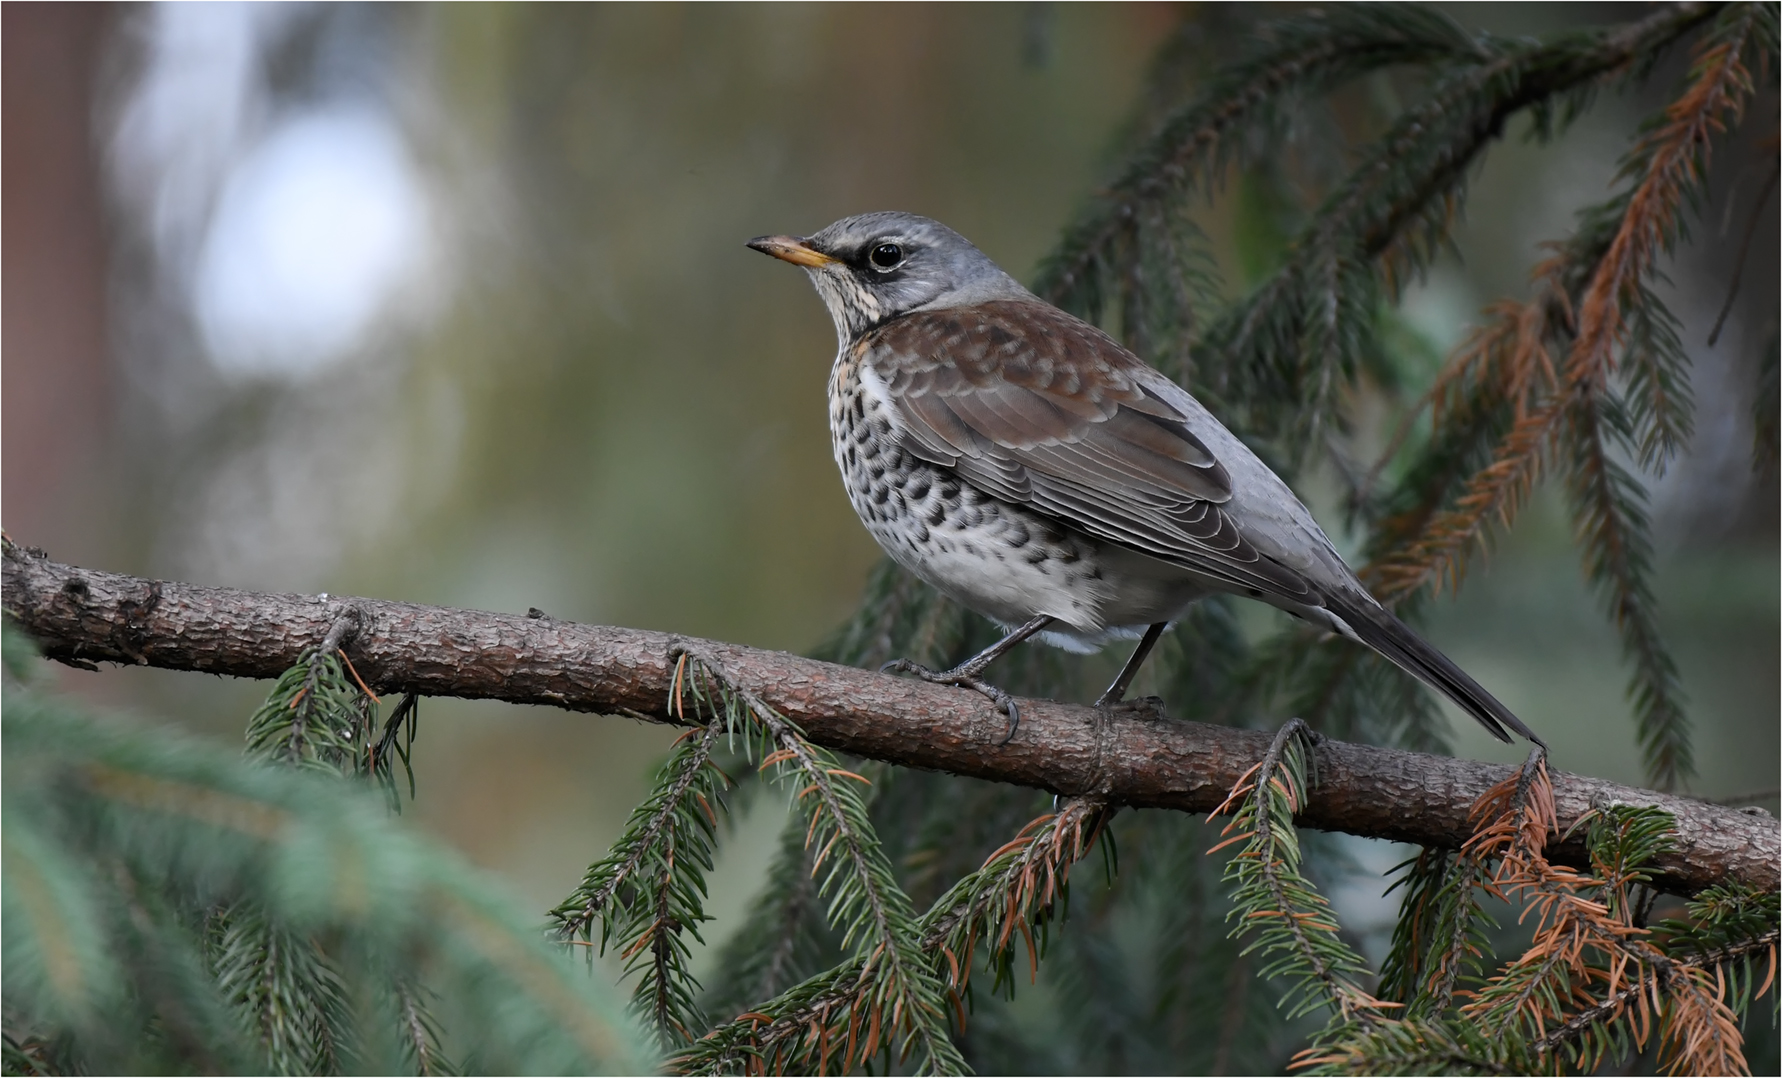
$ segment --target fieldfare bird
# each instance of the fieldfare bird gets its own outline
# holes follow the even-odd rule
[[[1539,738],[1499,701],[1371,597],[1292,490],[1187,392],[1097,328],[1037,298],[962,236],[936,221],[906,213],[880,212],[845,218],[808,237],[763,236],[747,246],[805,269],[834,321],[840,344],[828,385],[832,446],[850,501],[870,533],[893,559],[944,594],[1010,630],[1000,641],[952,670],[937,673],[901,659],[885,667],[982,692],[1002,707],[1012,738],[1020,720],[1014,699],[980,677],[989,664],[1029,637],[1085,653],[1117,638],[1140,637],[1137,649],[1096,706],[1118,704],[1159,635],[1196,600],[1221,591],[1260,600],[1367,646],[1450,698],[1500,740]]]

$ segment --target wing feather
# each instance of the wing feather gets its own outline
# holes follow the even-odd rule
[[[1094,327],[1042,303],[1012,300],[904,315],[868,333],[856,343],[857,355],[882,381],[907,448],[924,459],[949,467],[998,498],[1032,506],[1074,529],[1186,566],[1242,589],[1265,591],[1298,602],[1319,603],[1318,594],[1299,573],[1259,553],[1220,506],[1232,498],[1231,477],[1177,408],[1145,388],[1142,362]]]

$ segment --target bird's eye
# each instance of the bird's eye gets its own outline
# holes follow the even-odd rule
[[[888,243],[877,245],[870,253],[869,260],[874,267],[882,271],[888,271],[897,267],[904,260],[904,253],[899,245]]]

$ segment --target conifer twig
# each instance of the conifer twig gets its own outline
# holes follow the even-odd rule
[[[1092,848],[1108,818],[1106,805],[1096,798],[1081,798],[1029,823],[1018,836],[991,854],[980,869],[951,888],[921,918],[916,930],[923,951],[944,963],[960,1027],[965,1025],[964,999],[975,964],[975,942],[993,937],[986,960],[1004,981],[1017,929],[1028,944],[1034,969],[1039,961],[1030,926],[1050,918],[1053,904],[1061,900],[1071,866]],[[746,1059],[769,1067],[791,1054],[805,1061],[815,1052],[825,1064],[830,1057],[824,1034],[836,1017],[853,1015],[870,982],[863,960],[857,956],[794,987],[717,1028],[674,1061],[680,1073],[729,1073]],[[853,1055],[850,1045],[858,1032],[851,1021],[846,1031],[844,1062]]]
[[[694,740],[685,761],[677,768],[672,783],[654,801],[654,808],[622,845],[625,852],[608,870],[597,884],[571,906],[560,907],[555,913],[559,933],[566,938],[577,935],[585,936],[595,918],[601,915],[619,889],[626,885],[681,809],[687,792],[700,777],[718,740],[726,732],[721,724],[715,723],[690,731]]]
[[[1699,49],[1689,86],[1666,111],[1666,120],[1637,146],[1622,169],[1633,185],[1614,205],[1613,229],[1604,240],[1573,243],[1537,267],[1538,295],[1526,304],[1499,304],[1494,325],[1475,335],[1457,355],[1437,387],[1457,387],[1463,374],[1498,384],[1501,398],[1516,403],[1515,421],[1494,452],[1490,464],[1472,477],[1449,511],[1436,516],[1371,571],[1389,593],[1398,596],[1432,583],[1458,582],[1465,556],[1493,516],[1507,526],[1530,491],[1573,408],[1603,390],[1615,365],[1615,350],[1626,334],[1625,307],[1659,254],[1675,241],[1688,200],[1701,182],[1700,168],[1710,137],[1739,112],[1752,87],[1741,54],[1764,14],[1759,4],[1740,5],[1727,25]],[[1556,365],[1547,350],[1555,342],[1565,346],[1564,360]],[[1553,386],[1550,394],[1537,395],[1543,380]]]
[[[1328,902],[1299,871],[1301,853],[1291,820],[1316,783],[1315,733],[1297,717],[1282,725],[1260,761],[1235,784],[1225,802],[1210,815],[1232,814],[1218,847],[1242,842],[1239,852],[1226,864],[1225,879],[1235,885],[1228,919],[1237,922],[1230,934],[1251,937],[1244,954],[1259,952],[1265,960],[1263,975],[1269,977],[1290,976],[1301,982],[1286,993],[1292,1018],[1314,1009],[1320,1002],[1306,989],[1316,987],[1341,1024],[1354,1023],[1366,1031],[1375,1025],[1375,1011],[1387,1005],[1364,992],[1349,978],[1366,970],[1362,959],[1341,939]]]
[[[559,941],[589,943],[603,952],[611,939],[628,971],[641,971],[632,1002],[669,1045],[693,1039],[705,1019],[695,1000],[700,986],[689,969],[690,951],[682,933],[699,938],[699,924],[707,919],[701,899],[712,863],[718,811],[724,807],[722,795],[730,780],[711,760],[712,751],[730,726],[721,715],[688,729],[661,770],[649,797],[634,811],[608,855],[590,866],[577,890],[551,912]],[[678,697],[668,705],[685,718]],[[687,722],[707,717],[696,713]]]
[[[1351,5],[1276,22],[1253,55],[1224,72],[1204,94],[1169,118],[1150,142],[1133,154],[1132,163],[1067,231],[1035,283],[1035,291],[1056,303],[1084,285],[1160,202],[1216,175],[1225,157],[1233,153],[1231,135],[1260,125],[1281,98],[1298,89],[1321,88],[1383,66],[1476,55],[1478,46],[1456,23],[1437,13],[1407,7],[1388,14],[1370,5]]]
[[[1531,1045],[1533,1052],[1544,1056],[1577,1040],[1594,1026],[1612,1019],[1642,993],[1652,991],[1652,985],[1636,977],[1625,987],[1579,1012]],[[1722,964],[1777,947],[1782,932],[1773,929],[1740,944],[1697,955],[1674,959],[1658,956],[1655,960],[1661,990],[1681,969],[1711,970]]]
[[[834,853],[819,889],[829,900],[831,925],[843,931],[843,947],[853,946],[864,960],[846,1011],[849,1021],[869,1024],[856,1056],[851,1039],[842,1059],[844,1066],[862,1064],[901,1041],[903,1055],[918,1049],[922,1068],[930,1073],[958,1073],[965,1066],[946,1030],[939,982],[929,961],[923,956],[907,897],[897,885],[857,794],[842,785],[848,780],[866,781],[811,745],[800,730],[755,693],[737,684],[714,657],[679,639],[667,653],[677,672],[677,691],[682,671],[692,683],[709,678],[730,714],[740,709],[764,730],[771,750],[761,761],[762,770],[776,765],[803,787],[793,799],[799,804],[813,794],[806,844],[820,846],[812,866],[815,874]],[[828,1057],[828,1037],[806,1048],[821,1048]]]

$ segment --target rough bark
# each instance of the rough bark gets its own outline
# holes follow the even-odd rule
[[[1267,749],[1271,734],[1042,700],[1023,700],[1020,734],[1001,746],[1006,720],[976,693],[726,643],[536,617],[356,598],[267,594],[138,578],[68,566],[7,543],[4,560],[5,609],[54,659],[84,665],[110,661],[254,678],[275,678],[347,617],[345,648],[359,673],[378,691],[492,699],[672,722],[667,706],[674,649],[687,648],[717,663],[727,677],[799,724],[811,740],[839,751],[908,766],[1034,787],[1068,795],[1097,793],[1125,806],[1207,812]],[[1299,822],[1313,828],[1452,849],[1469,836],[1467,812],[1477,797],[1509,772],[1501,766],[1326,740],[1317,749],[1317,787]],[[1554,777],[1561,833],[1593,804],[1658,804],[1677,817],[1677,847],[1657,860],[1660,886],[1684,894],[1730,878],[1772,890],[1782,883],[1782,843],[1773,817],[1556,771]],[[1553,860],[1583,866],[1583,844],[1575,839],[1550,848]]]

